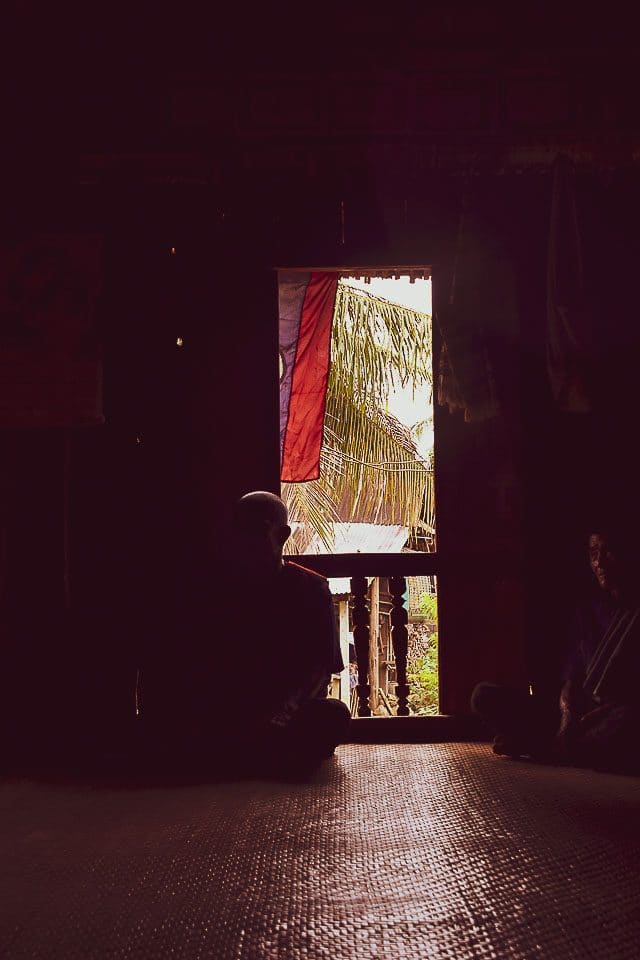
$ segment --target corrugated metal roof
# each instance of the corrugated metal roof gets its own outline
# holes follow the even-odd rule
[[[332,595],[341,595],[350,594],[351,589],[350,584],[350,578],[346,577],[340,578],[333,578],[329,577],[328,582],[329,588]]]
[[[347,522],[338,522],[333,525],[335,541],[332,553],[389,553],[400,552],[409,537],[408,528],[400,525]],[[304,554],[318,554],[328,552],[319,537],[315,534]]]

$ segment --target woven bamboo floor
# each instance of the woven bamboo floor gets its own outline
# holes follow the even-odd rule
[[[519,763],[493,757],[487,744],[346,745],[307,783],[244,781],[236,782],[122,783],[108,778],[89,782],[12,776],[0,784],[2,818],[0,956],[18,960],[25,958],[146,958],[246,960],[313,958],[444,960],[508,960],[514,958],[637,960],[640,955],[640,779]]]

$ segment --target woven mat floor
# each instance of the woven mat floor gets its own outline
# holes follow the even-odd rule
[[[640,779],[518,763],[493,757],[487,744],[347,745],[308,782],[300,784],[253,781],[226,783],[189,782],[156,784],[13,777],[0,782],[1,835],[0,956],[17,960],[24,958],[136,958],[247,960],[318,958],[442,960],[509,960],[513,958],[637,960],[640,956]]]

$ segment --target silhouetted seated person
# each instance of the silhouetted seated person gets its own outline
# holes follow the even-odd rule
[[[284,503],[274,494],[259,491],[247,494],[237,502],[234,513],[234,562],[230,569],[231,577],[220,594],[229,619],[226,629],[225,650],[216,649],[218,698],[214,701],[214,690],[209,688],[209,699],[214,711],[208,721],[223,732],[219,750],[233,763],[275,772],[307,772],[331,755],[345,737],[350,719],[349,709],[341,701],[327,697],[331,674],[343,670],[331,595],[325,578],[293,562],[283,560],[283,547],[291,532]]]
[[[324,760],[346,736],[351,714],[345,703],[326,697],[331,675],[343,669],[331,595],[325,578],[295,563],[283,561],[283,547],[290,533],[286,507],[276,495],[259,491],[244,495],[235,506],[226,571],[211,582],[208,618],[192,612],[193,629],[188,628],[186,617],[183,635],[151,652],[142,670],[140,744],[142,755],[167,768],[193,763],[211,770],[273,774],[306,774]]]
[[[492,727],[495,733],[494,752],[513,757],[529,756],[535,759],[603,769],[640,773],[640,595],[637,557],[638,541],[629,528],[617,523],[592,534],[589,539],[590,565],[598,585],[598,593],[576,613],[559,701],[560,722],[553,727],[549,727],[549,718],[535,697],[508,688],[486,683],[478,684],[472,697],[472,709]]]

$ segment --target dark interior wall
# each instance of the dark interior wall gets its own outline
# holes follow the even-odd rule
[[[204,603],[215,597],[220,564],[229,540],[224,518],[229,504],[247,489],[277,486],[277,283],[263,256],[211,214],[205,197],[173,196],[117,183],[110,195],[69,192],[31,217],[31,230],[99,231],[105,238],[104,292],[99,311],[104,353],[104,426],[66,429],[2,432],[4,548],[3,581],[3,712],[14,740],[32,743],[46,735],[46,724],[77,728],[85,712],[88,728],[98,716],[105,736],[121,734],[133,711],[136,671],[163,650],[188,659],[205,639],[197,634]],[[69,443],[68,563],[64,559],[63,453]],[[69,595],[64,590],[65,569],[68,573]]]
[[[9,558],[15,584],[13,640],[37,672],[53,644],[72,644],[68,652],[108,690],[118,686],[117,707],[130,709],[136,667],[160,645],[185,655],[203,602],[209,598],[228,539],[223,507],[248,488],[277,488],[276,293],[274,265],[292,263],[395,262],[399,250],[409,262],[435,262],[435,299],[448,296],[448,267],[456,242],[463,185],[461,178],[441,175],[425,180],[416,215],[408,228],[385,219],[376,193],[361,180],[354,200],[346,193],[345,243],[340,232],[339,203],[298,205],[301,187],[270,202],[264,191],[238,188],[233,202],[223,210],[218,193],[205,189],[114,187],[110,202],[95,188],[64,205],[63,225],[102,230],[106,237],[105,293],[101,308],[105,349],[105,426],[74,431],[71,443],[71,613],[62,609],[61,434],[14,435],[20,451],[15,469],[31,475],[31,484],[15,481],[21,497]],[[614,454],[625,407],[613,402],[587,421],[557,414],[550,398],[544,363],[545,268],[550,176],[476,177],[473,200],[484,214],[485,242],[508,253],[517,284],[518,329],[493,330],[502,415],[477,425],[439,408],[439,549],[450,558],[443,576],[443,634],[454,638],[443,650],[444,709],[464,712],[470,687],[483,673],[498,680],[543,676],[562,639],[555,624],[565,613],[561,574],[579,558],[581,528],[594,485],[592,450],[600,440]],[[29,594],[42,598],[28,643],[15,626]],[[625,301],[621,284],[615,292],[617,315]],[[478,316],[491,322],[487,304],[478,303]],[[625,222],[607,230],[610,238],[627,229]]]
[[[463,178],[455,224],[436,269],[434,280],[434,311],[441,316],[445,340],[450,297],[468,319],[468,330],[481,330],[495,385],[497,415],[466,422],[461,410],[450,414],[446,407],[436,406],[438,550],[444,561],[439,583],[443,642],[441,654],[442,709],[453,714],[466,712],[473,687],[481,677],[496,682],[525,684],[532,681],[532,666],[526,644],[529,601],[528,590],[538,579],[529,569],[531,541],[527,528],[530,496],[537,496],[534,482],[528,491],[528,451],[532,436],[528,424],[540,417],[540,397],[544,395],[544,270],[549,207],[550,177],[537,175],[479,175]]]
[[[492,44],[477,22],[456,50],[454,14],[439,23],[449,41],[426,62],[417,40],[399,66],[395,46],[384,62],[371,55],[385,28],[372,17],[357,56],[323,72],[316,59],[248,63],[248,53],[195,66],[179,45],[172,64],[158,57],[147,72],[125,57],[116,83],[102,53],[85,48],[82,86],[67,62],[46,86],[17,63],[23,106],[8,115],[17,147],[3,207],[10,236],[43,230],[99,233],[105,238],[105,282],[100,314],[105,353],[105,426],[71,432],[70,610],[63,603],[62,435],[57,431],[2,435],[6,574],[3,595],[3,639],[8,658],[5,711],[15,718],[26,686],[34,729],[59,710],[77,721],[79,697],[101,703],[108,718],[130,713],[136,668],[151,649],[188,650],[229,540],[223,508],[248,488],[277,488],[277,266],[415,262],[434,264],[434,296],[446,300],[464,190],[480,212],[485,240],[514,267],[518,330],[492,326],[491,310],[477,304],[492,332],[503,414],[496,422],[471,425],[439,408],[439,546],[451,559],[441,584],[449,597],[443,670],[449,711],[464,712],[475,679],[538,679],[561,654],[565,572],[580,563],[583,528],[604,474],[628,475],[629,436],[635,432],[635,278],[638,177],[631,158],[636,119],[621,57],[593,90],[593,55],[518,59],[505,34]],[[560,416],[551,401],[544,363],[545,277],[552,158],[561,150],[577,151],[584,162],[578,185],[590,290],[597,308],[599,394],[593,415]],[[345,53],[360,32],[342,35]],[[493,563],[469,563],[484,553]]]
[[[456,554],[446,585],[451,633],[466,640],[449,662],[443,656],[443,670],[455,675],[452,710],[463,709],[466,697],[482,672],[497,681],[520,678],[552,701],[556,696],[570,619],[578,595],[589,581],[586,547],[587,533],[611,511],[619,510],[631,519],[637,514],[638,467],[633,440],[638,409],[633,387],[640,349],[635,313],[635,266],[639,254],[635,225],[638,212],[638,176],[631,170],[589,171],[576,175],[576,196],[584,265],[586,300],[584,323],[590,330],[587,364],[592,409],[583,414],[561,412],[552,396],[546,361],[546,264],[552,178],[547,175],[489,178],[475,187],[492,261],[506,253],[515,283],[518,320],[515,340],[512,328],[494,326],[492,348],[502,415],[485,423],[464,423],[461,416],[439,411],[442,464],[446,476],[440,478],[439,520],[441,531],[439,545]],[[478,320],[489,327],[499,307],[489,295],[478,307]],[[465,563],[465,554],[484,555],[481,561]]]

